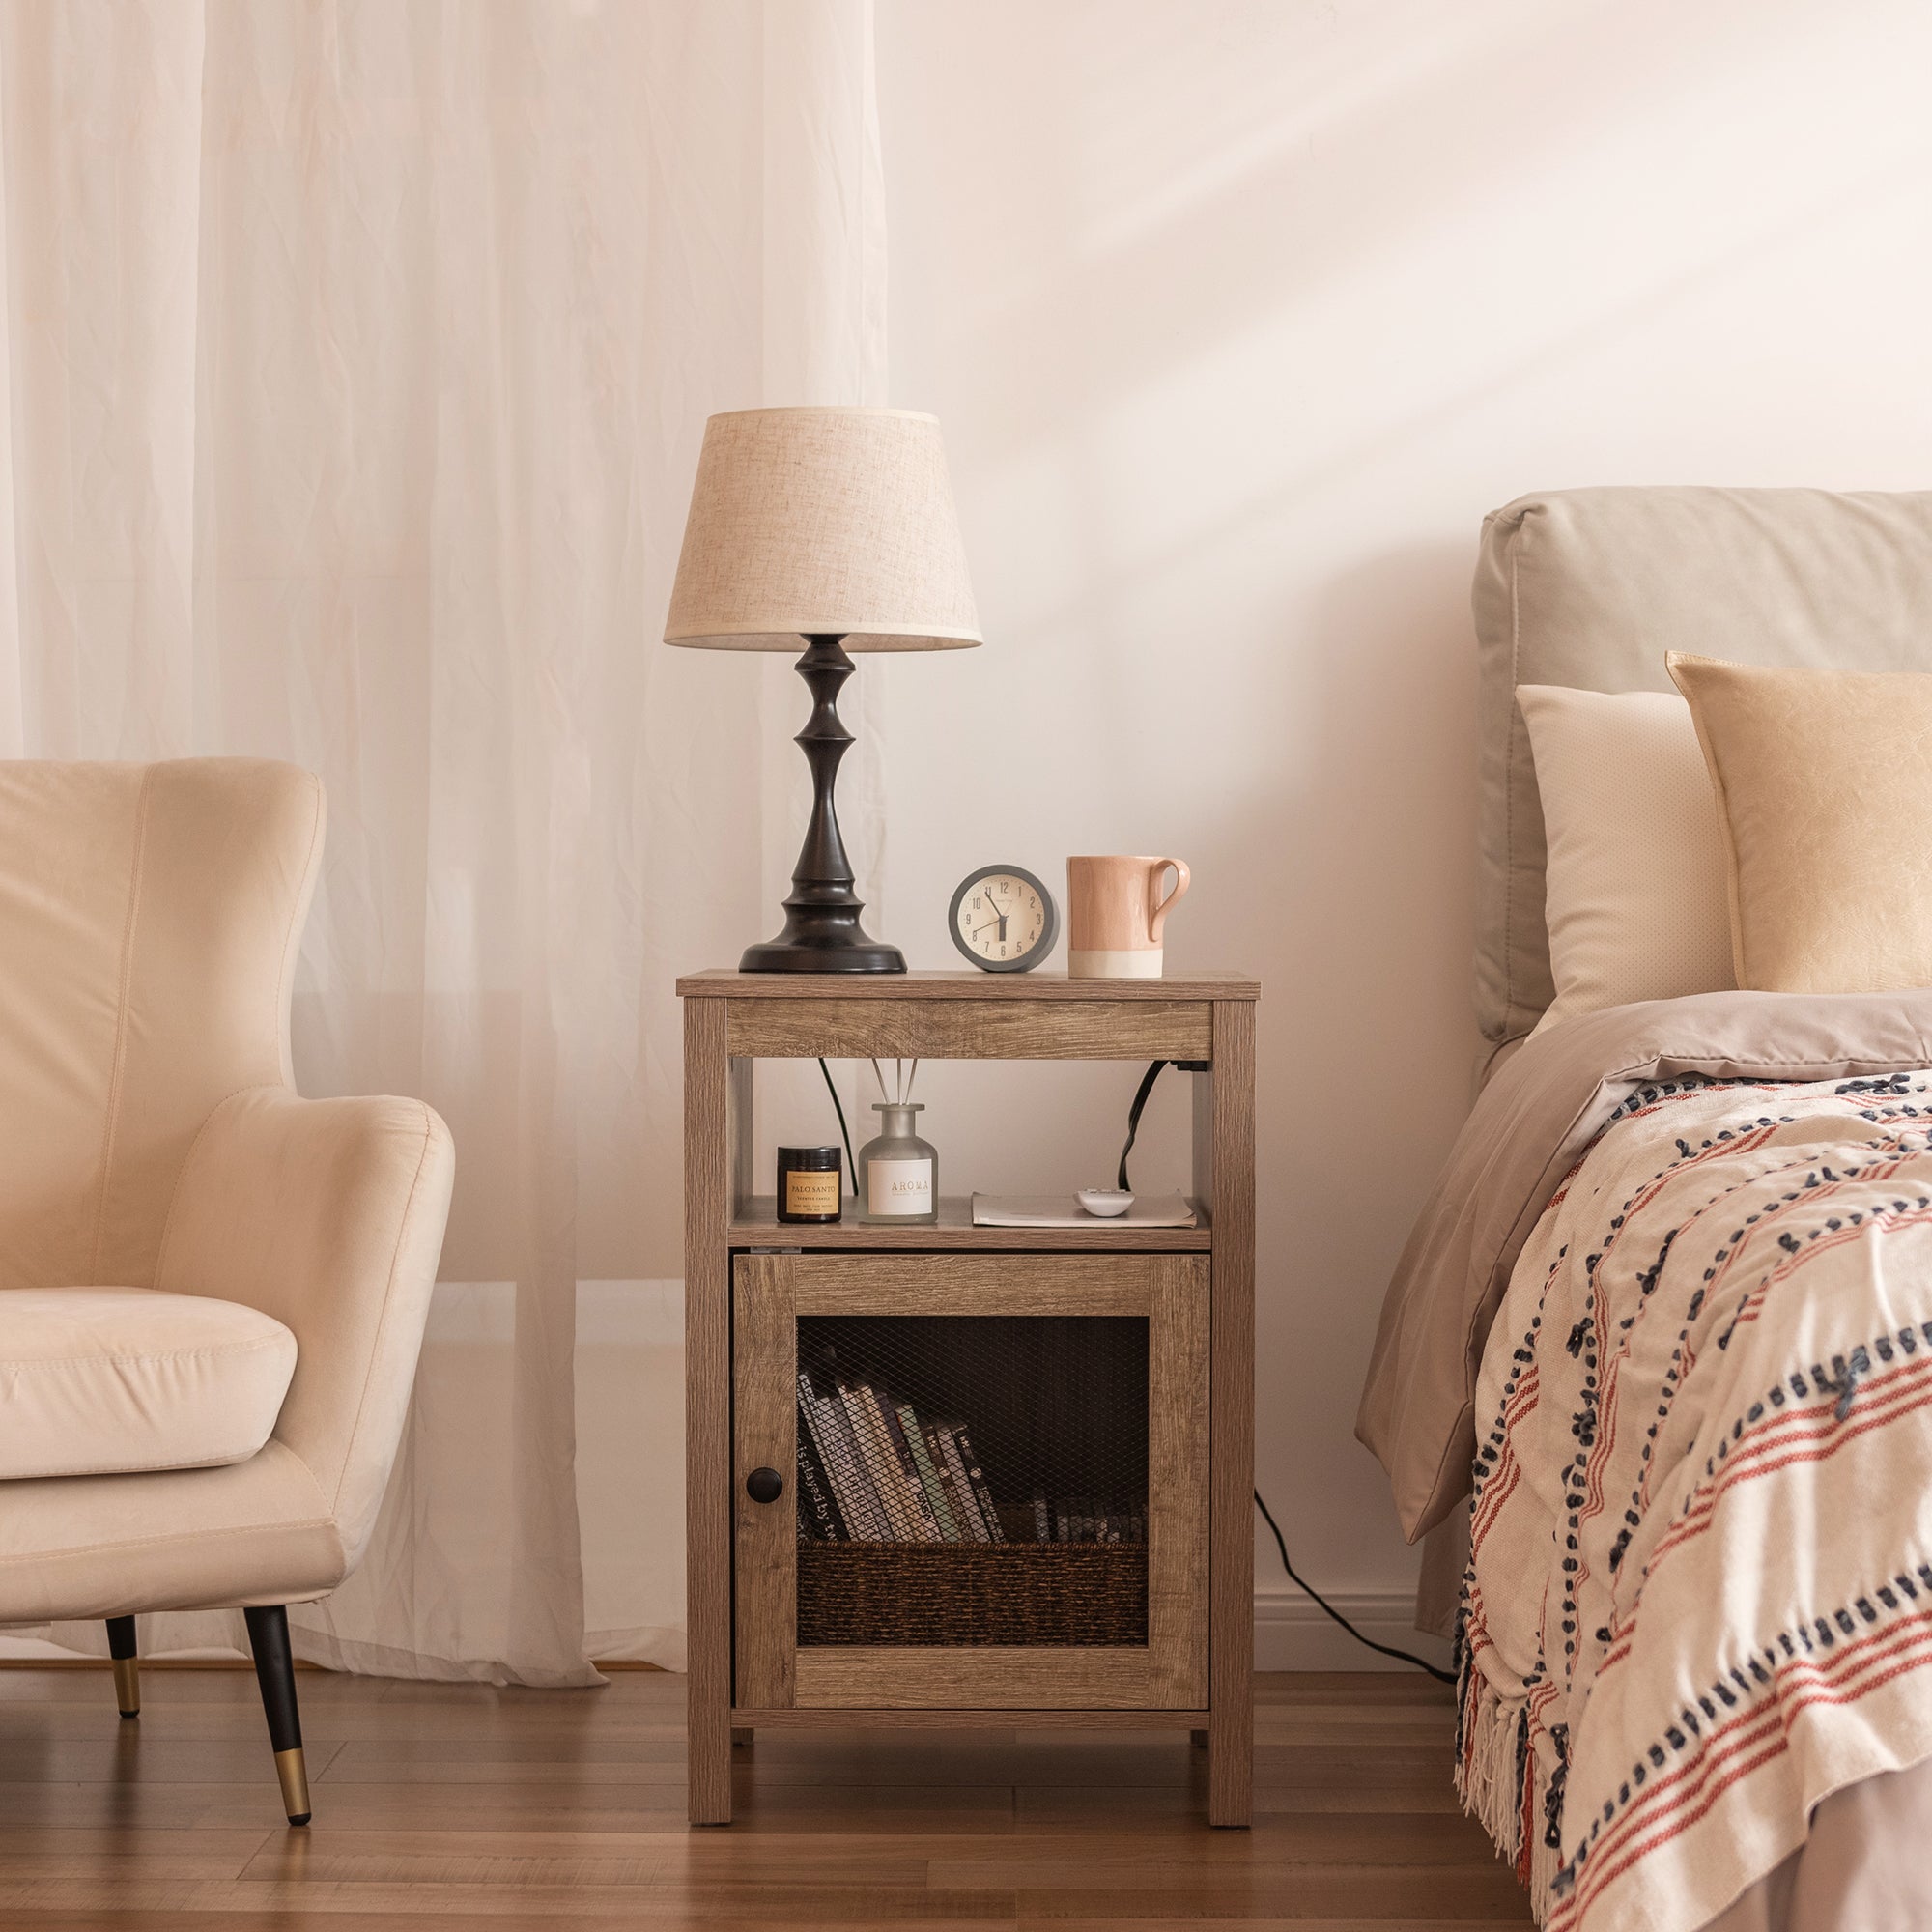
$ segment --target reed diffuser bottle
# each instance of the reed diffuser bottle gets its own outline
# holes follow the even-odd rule
[[[895,1096],[873,1105],[882,1118],[880,1134],[860,1150],[856,1159],[860,1215],[862,1223],[893,1225],[936,1225],[938,1218],[937,1151],[917,1133],[917,1118],[924,1105],[911,1101],[912,1078],[898,1079],[895,1062]],[[881,1093],[887,1085],[880,1073]],[[911,1073],[916,1077],[917,1060]]]

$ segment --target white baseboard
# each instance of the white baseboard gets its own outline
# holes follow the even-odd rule
[[[1304,1593],[1283,1582],[1259,1585],[1255,1599],[1255,1656],[1257,1668],[1264,1670],[1400,1670],[1408,1666],[1366,1649],[1329,1620]],[[1409,1591],[1334,1593],[1329,1600],[1371,1638],[1408,1650],[1446,1669],[1451,1646],[1444,1640],[1423,1634],[1412,1629],[1413,1594]],[[61,1659],[74,1654],[39,1639],[0,1632],[0,1662]]]
[[[1304,1592],[1288,1583],[1263,1583],[1255,1592],[1255,1661],[1260,1670],[1401,1670],[1412,1667],[1364,1647],[1337,1625]],[[1413,1627],[1413,1590],[1329,1593],[1328,1601],[1369,1637],[1409,1651],[1442,1668],[1449,1668],[1452,1646],[1443,1639],[1418,1633]]]

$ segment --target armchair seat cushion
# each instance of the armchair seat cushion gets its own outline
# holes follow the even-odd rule
[[[297,1340],[287,1325],[253,1308],[210,1297],[132,1288],[0,1289],[0,1481],[210,1467],[242,1463],[257,1455],[272,1433],[297,1364]]]

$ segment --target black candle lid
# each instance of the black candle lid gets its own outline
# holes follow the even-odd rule
[[[835,1145],[808,1147],[779,1147],[777,1151],[781,1165],[791,1170],[808,1172],[837,1170],[840,1161],[840,1149]]]

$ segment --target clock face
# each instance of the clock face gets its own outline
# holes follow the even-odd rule
[[[1032,873],[1013,866],[986,867],[970,875],[954,894],[951,910],[952,934],[955,945],[972,963],[992,972],[1020,971],[1040,963],[1051,952],[1058,934],[1058,911],[1047,889]]]

